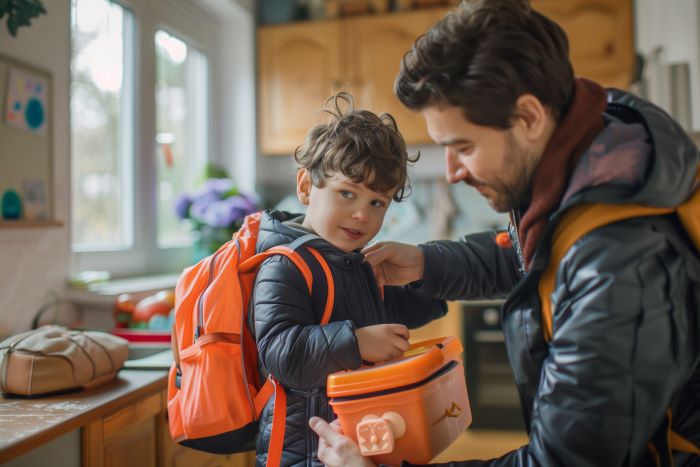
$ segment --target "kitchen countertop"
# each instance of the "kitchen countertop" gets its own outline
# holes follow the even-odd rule
[[[60,395],[30,399],[0,397],[0,464],[29,451],[68,432],[79,428],[100,417],[120,409],[148,395],[156,393],[166,388],[167,378],[167,371],[121,370],[116,379],[111,382],[89,390]]]

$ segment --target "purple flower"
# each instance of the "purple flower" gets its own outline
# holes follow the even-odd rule
[[[190,208],[192,204],[192,200],[189,195],[183,194],[176,199],[174,203],[174,210],[176,215],[178,219],[183,220],[189,217]]]
[[[215,194],[222,198],[229,194],[236,194],[235,185],[232,179],[224,178],[219,179],[207,179],[195,195],[195,197],[201,196],[206,196],[211,193]]]
[[[174,207],[176,215],[181,219],[192,218],[200,230],[204,226],[215,228],[233,228],[236,222],[248,214],[258,210],[258,198],[256,194],[248,194],[238,193],[234,183],[231,179],[223,178],[221,179],[209,179],[192,195],[182,195],[176,202]]]

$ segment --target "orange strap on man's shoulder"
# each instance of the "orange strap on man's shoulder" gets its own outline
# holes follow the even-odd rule
[[[558,268],[561,261],[576,241],[588,233],[600,227],[628,218],[662,215],[674,212],[674,208],[660,208],[637,205],[616,205],[581,203],[570,208],[563,216],[555,230],[549,262],[540,279],[538,289],[541,305],[541,314],[543,334],[546,341],[550,341],[552,337],[552,313],[551,296],[554,290]]]

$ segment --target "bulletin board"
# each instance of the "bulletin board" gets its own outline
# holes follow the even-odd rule
[[[49,222],[54,219],[53,206],[53,178],[52,174],[53,154],[53,117],[52,108],[53,94],[51,74],[47,71],[0,54],[0,147],[0,200],[8,190],[12,190],[20,197],[21,209],[18,221],[35,222]],[[4,218],[0,210],[0,222],[8,220]]]

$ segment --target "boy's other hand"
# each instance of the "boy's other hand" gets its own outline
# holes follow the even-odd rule
[[[363,253],[365,260],[372,268],[379,286],[392,285],[403,285],[421,279],[424,272],[424,254],[417,246],[395,242],[379,242],[363,249]]]
[[[400,357],[408,350],[409,346],[408,340],[410,336],[408,329],[405,325],[393,323],[387,324],[374,325],[356,329],[355,333],[358,343],[359,349],[362,359],[369,362],[378,363]]]

